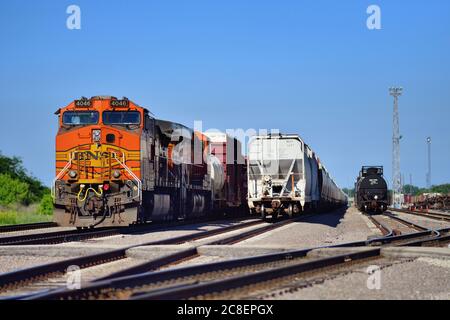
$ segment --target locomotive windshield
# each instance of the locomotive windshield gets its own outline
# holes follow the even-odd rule
[[[140,123],[140,113],[136,111],[107,111],[103,112],[103,123],[107,125],[139,125]]]
[[[99,115],[98,112],[94,111],[90,112],[84,111],[68,111],[63,114],[63,124],[68,125],[86,125],[97,124],[99,119]]]

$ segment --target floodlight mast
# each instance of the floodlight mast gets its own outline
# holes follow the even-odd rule
[[[392,160],[392,176],[393,198],[393,208],[401,208],[403,202],[402,196],[401,183],[400,160],[400,140],[399,117],[398,102],[398,98],[403,92],[403,87],[391,87],[389,90],[390,95],[394,97],[393,124],[393,137]]]
[[[431,141],[432,143],[431,137],[429,137],[427,138],[428,154],[428,165],[427,182],[427,188],[430,189],[431,189]]]

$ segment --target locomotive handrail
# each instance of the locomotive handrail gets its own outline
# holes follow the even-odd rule
[[[117,154],[114,153],[114,157],[116,161],[118,161],[121,166],[124,167],[124,168],[131,177],[137,182],[138,186],[138,192],[136,197],[133,197],[133,199],[138,198],[140,199],[141,193],[141,181],[132,171],[125,163],[125,154],[123,157],[123,162],[118,159]]]
[[[69,156],[69,160],[67,164],[65,166],[58,174],[55,178],[52,183],[51,190],[51,196],[54,200],[56,193],[55,194],[56,185],[56,181],[58,181],[70,167],[72,163],[73,158],[72,157],[72,153],[70,153]]]

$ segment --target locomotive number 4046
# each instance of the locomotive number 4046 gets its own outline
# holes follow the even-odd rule
[[[115,107],[128,107],[129,103],[129,101],[127,100],[111,100],[110,102],[110,106],[114,108]]]

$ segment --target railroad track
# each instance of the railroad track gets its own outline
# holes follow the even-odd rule
[[[114,262],[118,260],[122,260],[126,258],[126,251],[132,248],[142,246],[157,245],[180,244],[188,242],[192,242],[249,227],[255,227],[260,224],[266,224],[266,222],[259,219],[240,224],[202,232],[195,234],[177,237],[165,240],[155,241],[114,250],[105,253],[76,258],[29,268],[0,275],[0,291],[9,291],[32,284],[33,282],[40,281],[51,278],[59,278],[63,277],[68,267],[76,265],[83,269]],[[165,257],[136,265],[130,267],[100,279],[89,279],[92,281],[96,281],[108,278],[129,275],[156,270],[162,267],[172,265],[198,256],[197,251],[194,247]],[[256,228],[219,240],[212,241],[207,244],[232,244],[286,225],[295,221],[308,217],[303,215],[301,218],[286,220]],[[38,286],[42,286],[41,282]]]
[[[89,284],[78,290],[58,289],[43,293],[33,293],[29,295],[11,297],[17,299],[165,299],[214,298],[223,294],[227,294],[232,290],[240,290],[244,287],[253,286],[259,286],[297,274],[335,266],[344,266],[350,263],[374,259],[380,256],[379,249],[370,247],[363,251],[354,254],[336,255],[328,258],[310,259],[306,257],[307,253],[317,248],[226,261],[161,270],[161,267],[170,265],[197,256],[196,248],[189,249],[108,275],[107,277],[95,279]],[[426,244],[431,245],[450,240],[450,228],[438,231],[432,230],[425,230],[409,234],[397,235],[391,234],[375,239],[331,246],[324,248],[343,247],[374,246],[416,246]],[[178,237],[170,240],[165,240],[165,244],[187,242],[187,238]],[[234,235],[222,240],[222,243],[233,243],[238,240]],[[107,256],[101,258],[108,259],[126,256],[126,248],[115,257]],[[59,268],[58,272],[62,275],[67,267],[66,260],[63,268]],[[262,228],[255,228],[254,235],[262,233]],[[248,232],[242,232],[242,239],[249,238]],[[48,270],[48,266],[41,266],[41,272]],[[278,226],[286,225],[287,221],[281,221]],[[88,266],[94,261],[84,261]],[[162,244],[161,241],[147,244]],[[14,283],[10,277],[9,286]],[[216,240],[207,244],[219,243]],[[3,280],[7,280],[0,277],[0,286]],[[75,263],[79,265],[80,260]],[[201,235],[205,238],[206,234]]]
[[[337,254],[324,258],[308,258],[307,254],[316,248],[225,261],[143,273],[98,281],[78,290],[69,290],[63,289],[26,298],[31,300],[42,299],[125,299],[137,300],[160,299],[194,299],[237,298],[241,292],[273,287],[285,280],[310,272],[323,270],[324,268],[343,267],[353,264],[379,258],[381,254],[381,248],[369,247],[365,250],[348,254]],[[360,242],[323,247],[321,248],[352,247],[364,245],[391,246],[396,245],[409,246],[434,245],[450,241],[450,228],[432,232],[425,231],[399,236],[392,236]]]
[[[111,236],[120,234],[123,230],[120,228],[108,228],[104,229],[73,230],[59,231],[44,233],[39,233],[20,235],[16,236],[4,237],[0,238],[0,246],[25,245],[52,244],[75,241],[80,241],[89,239],[96,238]]]
[[[431,231],[431,229],[393,215],[389,212],[379,215],[375,215],[365,214],[380,230],[385,237],[413,233],[419,231],[419,232],[426,231]]]
[[[397,209],[391,208],[390,210],[418,216],[432,219],[441,221],[450,222],[450,214],[432,212],[432,213],[424,211],[414,211],[403,209]]]
[[[58,224],[54,222],[43,222],[39,223],[22,224],[14,225],[10,225],[0,226],[0,233],[6,233],[19,231],[23,231],[39,229],[53,228],[58,226]]]
[[[209,222],[214,221],[218,221],[217,217],[209,217],[192,220],[188,220],[176,221],[168,223],[154,223],[138,225],[134,225],[126,228],[122,227],[116,228],[103,228],[79,230],[67,230],[42,233],[37,233],[23,234],[14,236],[0,237],[0,246],[19,245],[32,245],[55,244],[67,242],[80,241],[96,238],[106,237],[115,235],[154,231],[197,223]],[[4,226],[7,227],[19,227],[20,225],[14,226]]]
[[[397,230],[391,228],[385,223],[374,217],[379,217],[381,216],[366,215],[380,230],[383,234],[383,237],[371,240],[372,244],[379,243],[377,244],[383,245],[388,244],[394,241],[397,246],[406,246],[421,245],[425,243],[432,243],[434,238],[441,239],[442,234],[444,234],[442,242],[447,239],[450,228],[432,229],[426,227],[411,221],[393,215],[389,212],[382,214],[382,216],[396,221],[411,229],[416,230],[416,232],[409,232],[403,234]]]

